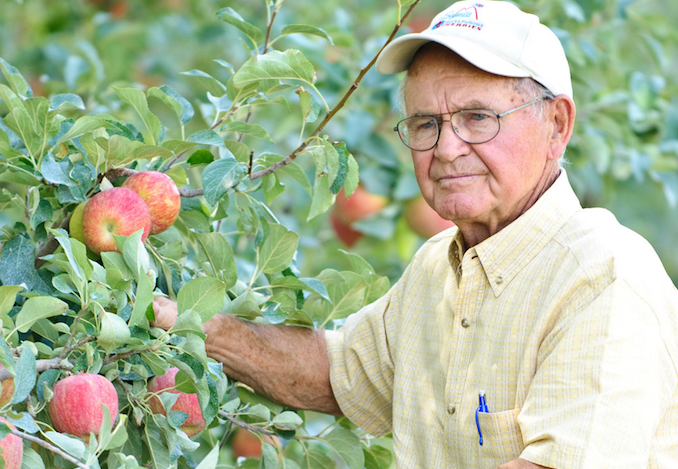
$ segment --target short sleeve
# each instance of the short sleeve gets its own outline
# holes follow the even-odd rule
[[[326,331],[327,348],[330,361],[330,378],[333,391],[343,413],[354,423],[375,436],[380,436],[392,430],[392,410],[394,367],[389,348],[386,326],[386,320],[391,300],[391,292],[349,317],[339,331]]]
[[[617,279],[587,306],[560,319],[541,345],[536,371],[518,419],[525,445],[521,458],[549,467],[588,468],[610,467],[619,468],[647,468],[654,435],[676,390],[678,377],[667,346],[662,336],[661,312],[655,311],[622,280]]]

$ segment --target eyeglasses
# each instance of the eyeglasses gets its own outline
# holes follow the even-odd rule
[[[436,146],[439,140],[443,122],[450,122],[456,135],[465,142],[472,144],[478,144],[488,142],[498,135],[500,128],[500,119],[514,112],[548,98],[542,97],[500,114],[491,109],[469,109],[461,110],[451,113],[449,121],[442,119],[442,115],[432,115],[416,116],[403,119],[392,129],[397,132],[403,143],[412,150],[419,151],[429,150]]]

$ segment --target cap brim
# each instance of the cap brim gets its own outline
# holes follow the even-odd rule
[[[376,63],[376,68],[380,73],[389,74],[401,72],[408,69],[417,51],[426,43],[433,42],[443,45],[453,51],[472,64],[481,69],[493,74],[512,77],[526,77],[531,75],[504,58],[486,50],[481,46],[457,37],[443,36],[425,32],[404,35],[391,42],[381,53]]]

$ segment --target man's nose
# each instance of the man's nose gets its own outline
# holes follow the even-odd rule
[[[469,153],[471,149],[471,145],[460,138],[454,130],[452,122],[447,120],[440,123],[440,133],[437,145],[436,145],[434,154],[438,159],[453,161],[456,157],[465,155]]]

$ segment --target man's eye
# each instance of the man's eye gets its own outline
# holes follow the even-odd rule
[[[469,113],[469,119],[475,121],[482,121],[489,118],[490,117],[488,114],[480,112],[472,112],[474,113]]]
[[[428,130],[433,129],[437,127],[437,122],[433,119],[427,119],[429,120],[424,120],[418,124],[420,125],[416,126],[421,130]]]

